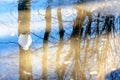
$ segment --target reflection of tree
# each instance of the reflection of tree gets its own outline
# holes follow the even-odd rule
[[[81,28],[82,28],[82,25],[86,15],[90,15],[88,13],[81,8],[79,7],[77,7],[77,11],[78,11],[77,15],[76,20],[74,23],[73,28],[73,32],[71,36],[71,40],[69,53],[67,55],[64,60],[65,61],[69,61],[70,57],[74,54],[73,61],[72,61],[74,66],[72,70],[72,75],[71,75],[73,79],[78,80],[82,79],[85,80],[86,80],[85,75],[82,69],[80,57],[80,49],[81,51],[80,46],[80,44],[81,40],[80,42],[81,38],[80,40],[81,34],[83,31]],[[66,68],[66,64],[63,64],[62,69],[62,75],[64,78]]]
[[[58,80],[61,80],[62,78],[60,71],[60,54],[62,53],[62,49],[64,44],[63,45],[64,39],[63,41],[64,34],[63,23],[62,19],[62,15],[61,8],[58,8],[57,11],[57,15],[59,27],[60,40],[58,44],[58,50],[56,56],[56,72],[58,76]],[[61,1],[59,1],[59,6],[61,3]]]
[[[105,37],[106,41],[104,42],[107,42],[103,45],[102,46],[102,51],[99,50],[98,53],[97,61],[98,63],[98,71],[97,80],[103,80],[105,78],[106,72],[106,63],[107,55],[109,52],[109,40],[108,35],[103,36]],[[99,45],[98,50],[100,48],[99,44],[100,45],[99,43],[98,47]]]
[[[106,67],[108,66],[106,64],[107,64],[107,56],[111,54],[110,49],[112,45],[110,45],[110,40],[113,40],[113,39],[111,39],[112,33],[114,33],[112,31],[114,31],[112,30],[114,25],[113,25],[113,20],[111,21],[111,17],[108,17],[108,20],[106,21],[106,25],[103,25],[108,28],[106,29],[106,34],[105,35],[102,35],[101,36],[99,35],[99,37],[105,37],[103,39],[105,39],[105,41],[104,42],[106,43],[104,45],[102,45],[102,50],[101,51],[99,50],[99,53],[98,53],[98,75],[97,75],[97,80],[103,80],[104,79],[107,72],[106,71],[107,68]],[[98,47],[98,50],[100,48],[100,46]],[[108,24],[107,24],[108,23]],[[111,32],[111,33],[110,32]],[[100,44],[99,44],[100,45]],[[110,57],[110,56],[109,56]],[[110,58],[109,58],[110,59]]]
[[[32,78],[32,70],[31,59],[30,50],[26,51],[24,51],[21,47],[20,49],[20,61],[19,72],[20,76],[19,79],[22,80],[31,80]]]
[[[59,30],[60,38],[60,40],[58,46],[58,50],[56,56],[56,72],[58,76],[58,79],[61,80],[60,67],[60,54],[62,53],[63,41],[64,32],[63,27],[62,17],[61,8],[58,8],[57,10],[57,14],[59,27],[60,32]]]
[[[25,34],[25,33],[29,34],[30,32],[30,0],[19,0],[18,9],[18,30],[19,34]],[[20,76],[19,79],[22,80],[31,80],[32,78],[32,69],[31,58],[30,49],[26,51],[23,50],[21,46],[20,48],[20,57],[19,72]]]
[[[49,4],[51,0],[49,1],[48,2],[48,6],[46,10],[45,16],[46,22],[46,28],[44,36],[44,37],[43,41],[44,39],[43,44],[43,52],[42,65],[42,76],[44,80],[47,80],[47,62],[48,48],[48,40],[51,29],[51,24],[52,26],[51,19],[51,8]]]
[[[85,36],[83,37],[86,38],[87,33],[85,32],[89,32],[86,30],[88,30],[87,26],[88,27],[88,23],[84,24],[83,23],[84,19],[85,21],[86,16],[89,16],[90,17],[88,12],[84,11],[83,9],[78,7],[77,9],[78,13],[75,23],[73,27],[73,35],[74,41],[73,41],[75,46],[74,47],[74,52],[75,52],[73,60],[74,65],[72,75],[73,79],[78,80],[82,80],[80,79],[86,80],[85,73],[85,71],[83,69],[81,59],[80,60],[81,49],[80,46],[82,36],[83,38],[82,34],[84,33]],[[86,26],[84,26],[85,24]],[[83,64],[85,64],[84,62]],[[85,69],[85,66],[84,67]]]

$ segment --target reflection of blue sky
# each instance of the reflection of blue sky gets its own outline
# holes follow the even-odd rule
[[[5,73],[6,78],[4,79],[9,80],[10,77],[11,79],[12,80],[17,80],[19,76],[18,75],[18,71],[19,65],[17,65],[14,67],[9,65],[10,64],[14,64],[13,61],[17,62],[17,64],[19,63],[19,53],[18,36],[18,23],[17,25],[18,17],[17,4],[18,4],[17,0],[0,0],[0,57],[5,57],[3,62],[3,59],[4,58],[0,58],[0,77],[4,76]],[[44,35],[46,25],[45,16],[45,7],[47,6],[46,1],[48,0],[32,0],[31,11],[31,34],[33,41],[32,45],[31,46],[31,51],[32,53],[35,49],[40,48],[42,47],[43,39],[42,39]],[[73,8],[63,8],[62,11],[63,25],[65,30],[65,35],[64,37],[65,39],[71,35],[66,35],[66,34],[70,34],[72,32],[72,28],[73,22],[75,18],[75,15],[72,14],[74,14],[76,14],[76,12],[72,12],[72,13],[69,10]],[[58,42],[59,38],[59,30],[57,16],[57,8],[53,8],[55,9],[52,9],[52,17],[55,17],[53,18],[52,19],[52,29],[50,35],[49,41],[54,42],[52,41]],[[36,67],[36,63],[34,63],[33,70],[36,70],[32,73],[36,72],[37,73],[41,73],[38,71],[40,71],[39,67]],[[53,0],[53,4],[52,2],[53,7],[56,7],[58,3],[57,4],[57,0]],[[16,58],[8,58],[7,60],[7,57],[12,57],[13,56],[17,56],[17,60]],[[39,15],[37,11],[39,9],[40,14],[42,14],[43,15]],[[70,22],[64,22],[67,21],[72,21],[72,23]],[[38,36],[33,35],[32,33],[36,34]],[[63,0],[65,1],[65,5],[67,0]],[[68,15],[70,12],[71,14],[69,15]],[[37,52],[40,53],[40,52],[41,51]],[[9,72],[7,71],[8,69],[9,71]],[[36,69],[38,68],[39,70]],[[34,60],[32,61],[34,62]],[[13,76],[14,74],[14,78]],[[39,2],[36,2],[37,1]],[[52,37],[54,38],[51,38]]]
[[[51,0],[52,2],[50,4],[52,8],[54,8],[60,6],[71,5],[75,3],[77,3],[78,0]],[[48,5],[48,3],[46,3],[50,0],[32,0],[33,4],[32,2],[32,9],[36,10],[37,9],[45,9]]]
[[[12,34],[17,34],[17,27],[16,29],[17,25],[17,18],[18,20],[17,15],[18,17],[17,13],[18,14],[17,8],[17,4],[18,4],[17,0],[15,0],[15,3],[14,0],[6,0],[4,1],[0,1],[0,29],[1,33],[5,33],[4,34],[0,34],[0,37],[9,36]],[[42,31],[44,27],[45,29],[45,18],[44,20],[45,16],[44,16],[45,14],[45,10],[42,10],[41,7],[45,7],[46,4],[46,0],[34,0],[31,2],[33,2],[31,6],[32,10],[31,15],[32,15],[31,18],[31,22],[32,20],[31,25],[31,31],[34,31],[39,29],[40,31],[42,28]],[[56,17],[56,19],[52,19],[55,20],[52,22],[54,23],[54,21],[57,21],[56,11],[56,9],[52,9],[52,13],[53,17]],[[63,13],[69,12],[69,13],[68,13],[69,21],[70,19],[69,15],[70,12],[68,11],[71,10],[66,8],[67,11],[66,12],[64,12],[65,10],[62,11],[63,14],[65,14]],[[57,0],[53,0],[53,4],[51,5],[55,5],[56,2],[57,4]],[[43,15],[39,15],[36,9],[38,8],[40,13],[41,14]],[[63,20],[64,19],[68,17],[65,17],[63,16]],[[56,24],[53,24],[53,26],[56,25]],[[66,3],[67,0],[64,1]],[[33,26],[35,27],[37,28],[33,28]],[[45,4],[43,4],[44,2]]]
[[[17,6],[16,3],[17,5],[17,0],[0,0],[0,14],[10,12],[11,11],[12,12],[17,10]]]

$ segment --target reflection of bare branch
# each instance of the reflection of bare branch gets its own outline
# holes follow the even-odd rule
[[[103,50],[98,51],[98,55],[97,59],[98,63],[98,71],[97,80],[101,80],[104,79],[104,76],[106,74],[106,64],[107,52],[109,51],[108,47],[109,49],[109,41],[108,36],[110,36],[106,34],[104,37],[107,38],[105,42],[106,42],[102,47],[101,45],[102,49]],[[99,43],[98,47],[99,45],[98,50],[100,48],[99,44],[100,45]],[[101,66],[101,64],[102,64],[102,65]],[[104,75],[103,75],[103,74],[104,74]]]
[[[7,42],[0,42],[0,44],[17,44],[18,46],[18,42],[15,42],[9,41]]]
[[[41,14],[39,10],[37,10],[38,14],[45,17],[46,18],[45,14]],[[57,18],[55,17],[50,17],[52,18],[57,20]]]
[[[43,38],[32,32],[30,33],[37,37],[41,39],[43,39]]]
[[[37,37],[39,38],[37,39],[41,39],[44,40],[44,38],[32,32],[30,33],[32,34]],[[55,44],[58,42],[53,41],[53,42],[49,40],[47,41]],[[53,39],[55,39],[55,37],[51,35],[52,36],[48,36],[51,37]],[[35,42],[37,40],[36,38]]]
[[[62,20],[62,22],[73,22],[73,20],[69,21],[71,20]],[[38,14],[45,17],[45,14],[41,14],[39,10],[37,10]],[[53,23],[56,23],[57,22],[58,18],[57,17],[53,17],[53,15],[51,18],[56,20],[56,22]]]

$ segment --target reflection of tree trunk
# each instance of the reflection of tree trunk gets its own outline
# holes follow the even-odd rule
[[[65,55],[64,61],[68,61],[72,55],[74,48],[74,41],[73,43],[74,39],[75,38],[71,38],[70,49],[68,54],[67,55],[66,57]],[[61,68],[62,68],[61,77],[65,78],[64,77],[66,68],[67,67],[66,64],[63,64]]]
[[[20,0],[18,6],[18,11],[19,9],[18,16],[18,22],[19,24],[18,27],[19,25],[18,29],[19,33],[30,33],[30,0]]]
[[[31,58],[30,50],[26,51],[24,51],[21,47],[20,49],[20,62],[19,71],[20,75],[19,79],[22,80],[31,80],[32,78],[32,71]]]
[[[84,60],[84,64],[83,62],[84,66],[84,71],[87,65],[87,61],[88,55],[89,52],[88,52],[90,44],[90,40],[88,38],[86,41],[85,53],[83,54],[85,55]]]
[[[101,53],[98,54],[98,72],[97,79],[95,80],[103,80],[105,78],[106,72],[106,62],[107,54],[109,50],[108,47],[109,49],[109,41],[107,37],[105,38],[107,38],[106,43],[104,46],[105,46],[103,50],[102,49]],[[108,35],[107,34],[107,36],[108,36]]]
[[[90,24],[91,20],[89,18],[92,16],[90,14],[87,20],[87,18],[85,18],[84,23],[82,27],[81,33],[81,37],[82,37],[86,45],[84,45],[85,50],[84,57],[84,62],[83,63],[84,67],[84,71],[85,71],[87,63],[88,52],[90,44],[90,40],[88,38],[89,35],[88,34],[90,28]],[[87,22],[85,21],[88,20]]]
[[[72,35],[74,44],[72,46],[74,45],[74,49],[75,53],[73,60],[74,62],[73,61],[74,65],[73,72],[72,71],[72,76],[74,80],[82,80],[80,79],[86,80],[85,74],[84,73],[80,64],[81,64],[80,55],[80,49],[81,35],[83,31],[82,30],[83,20],[84,22],[85,16],[89,16],[87,12],[82,9],[78,7],[77,8],[78,14],[75,22],[73,27],[73,31]]]
[[[74,42],[75,47],[74,45],[75,48],[74,51],[75,49],[75,54],[73,59],[74,63],[73,61],[74,65],[73,72],[72,71],[72,76],[74,80],[86,80],[85,73],[84,75],[84,71],[81,66],[80,53],[80,40],[76,38]]]
[[[73,52],[74,51],[75,51],[74,64],[75,64],[74,67],[72,74],[74,75],[72,75],[74,79],[79,79],[77,80],[82,79],[86,80],[85,79],[85,75],[83,73],[81,66],[79,65],[80,63],[80,41],[81,31],[82,33],[81,28],[86,15],[88,15],[89,17],[89,15],[85,10],[78,6],[76,7],[78,12],[77,15],[75,23],[74,21],[73,30],[73,34],[72,32],[71,39],[70,50],[67,56],[66,56],[64,61],[68,61],[70,58]],[[62,76],[64,76],[66,68],[66,66],[64,63],[62,67],[63,68],[62,72]],[[77,78],[76,76],[77,73]]]
[[[110,49],[111,51],[110,46],[110,41],[112,38],[113,33],[114,35],[113,30],[113,25],[114,27],[113,21],[113,17],[109,16],[108,16],[106,20],[105,26],[106,28],[106,34],[102,35],[102,36],[99,35],[101,40],[101,37],[103,38],[104,36],[105,40],[104,42],[105,44],[103,46],[99,46],[98,49],[101,47],[104,47],[100,50],[102,51],[98,53],[97,62],[98,60],[98,72],[97,79],[95,80],[100,80],[105,79],[106,71],[107,64],[106,66],[107,58],[107,56],[110,54],[111,55]],[[110,55],[109,58],[110,60]],[[100,45],[100,41],[99,44]],[[114,44],[113,42],[112,44]]]
[[[101,46],[102,47],[103,47],[100,52],[100,49],[98,52],[97,62],[98,60],[98,72],[97,79],[95,80],[101,80],[105,79],[106,71],[106,63],[107,55],[109,52],[109,47],[110,49],[109,43],[110,45],[109,40],[109,36],[108,32],[104,35],[103,35],[99,37],[105,36],[103,37],[107,40],[105,40],[105,44]],[[99,44],[98,47],[99,45],[98,50],[100,47],[100,43],[99,41]]]
[[[30,7],[29,3],[30,5],[30,0],[19,0],[18,9],[18,30],[19,34],[24,33],[30,33]],[[25,52],[21,46],[20,49],[20,62],[19,66],[20,64],[19,69],[20,78],[18,79],[23,80],[31,80],[32,78],[32,69],[31,58],[30,49],[26,51]]]
[[[63,43],[64,30],[63,30],[62,17],[61,8],[58,8],[57,10],[57,14],[59,27],[60,32],[59,30],[60,36],[60,41],[58,45],[58,49],[56,57],[56,72],[58,76],[58,79],[61,80],[60,69],[60,55],[62,51]]]
[[[47,8],[49,9],[46,9],[46,16],[45,14],[46,22],[46,31],[45,29],[44,39],[43,50],[44,54],[43,52],[42,65],[42,76],[44,80],[47,80],[47,61],[48,47],[48,40],[51,28],[52,23],[51,22],[51,8]]]

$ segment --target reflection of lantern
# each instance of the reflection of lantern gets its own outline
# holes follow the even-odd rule
[[[31,45],[32,41],[32,39],[30,35],[28,34],[20,34],[18,38],[18,42],[21,47],[25,50],[28,50],[30,45]]]

